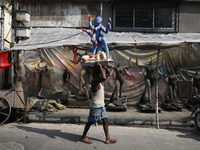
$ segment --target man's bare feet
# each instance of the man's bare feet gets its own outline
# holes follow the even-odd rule
[[[93,141],[87,138],[87,137],[85,138],[81,138],[81,140],[80,141],[88,144],[92,144],[93,142]]]
[[[115,139],[108,139],[104,142],[107,144],[112,144],[117,142],[117,140]]]

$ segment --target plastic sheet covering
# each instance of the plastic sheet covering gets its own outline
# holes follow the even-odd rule
[[[41,84],[41,88],[39,93],[38,96],[46,98],[50,98],[55,97],[52,95],[55,95],[57,93],[62,92],[64,91],[64,87],[63,83],[64,85],[63,76],[64,71],[65,70],[61,69],[55,67],[49,66],[48,65],[46,70],[42,72]]]
[[[56,47],[52,48],[46,48],[40,49],[40,52],[42,60],[46,62],[49,66],[53,66],[61,69],[69,71],[70,75],[70,81],[69,81],[74,87],[78,89],[79,87],[79,77],[80,71],[82,68],[80,64],[81,63],[75,64],[73,63],[73,59],[74,55],[70,47]],[[62,76],[61,74],[60,78]],[[83,51],[82,53],[84,53]]]
[[[25,92],[29,95],[27,96],[37,96],[38,93],[40,89],[40,83],[41,73],[42,72],[38,71],[43,69],[43,67],[40,67],[40,63],[41,65],[39,54],[37,50],[34,50],[30,51],[23,51],[23,54],[21,58],[19,59],[22,59],[21,66],[21,68],[18,68],[17,71],[21,71],[19,70],[22,69],[23,77],[23,84],[28,87],[27,91]]]
[[[166,73],[168,71],[172,71],[174,67],[181,69],[199,69],[200,63],[200,50],[199,46],[200,40],[200,33],[189,33],[167,34],[146,34],[130,32],[132,33],[123,33],[111,32],[106,36],[111,58],[115,61],[113,65],[127,66],[129,58],[131,58],[132,66],[127,71],[134,74],[135,78],[128,77],[123,74],[124,81],[123,88],[123,96],[127,96],[131,101],[138,100],[143,92],[145,87],[144,75],[139,74],[143,68],[136,65],[136,57],[138,58],[139,64],[144,65],[149,64],[151,59],[154,66],[156,66],[157,54],[159,48],[161,51],[159,61],[160,69]],[[81,67],[80,63],[74,64],[73,61],[74,55],[72,50],[78,49],[78,53],[77,57],[81,57],[87,50],[89,56],[92,50],[92,45],[89,37],[78,29],[52,28],[51,29],[45,28],[32,29],[32,34],[30,39],[21,42],[15,46],[12,50],[38,50],[42,61],[47,63],[48,67],[47,71],[42,73],[42,86],[39,95],[43,97],[51,97],[58,93],[67,92],[68,88],[73,92],[77,93],[79,89],[80,73],[83,68]],[[113,76],[109,76],[105,83],[106,98],[109,98],[114,89],[114,83],[115,73]],[[166,94],[167,90],[165,77],[161,76],[159,78],[159,95]],[[70,74],[70,78],[68,83],[63,80],[63,74],[67,70]]]
[[[39,96],[48,97],[53,94],[57,92],[61,92],[62,90],[56,90],[56,87],[63,87],[68,86],[72,92],[76,94],[80,87],[79,86],[80,76],[82,68],[80,62],[76,64],[73,63],[73,47],[62,47],[55,47],[53,48],[47,48],[39,49],[40,54],[42,61],[44,61],[48,64],[47,71],[42,73],[42,87]],[[123,96],[130,98],[141,96],[145,86],[144,80],[144,76],[139,74],[142,69],[135,64],[137,55],[140,64],[148,64],[151,59],[155,65],[157,55],[157,51],[153,50],[146,50],[145,53],[138,49],[130,48],[132,49],[120,50],[114,50],[109,53],[114,61],[113,65],[115,66],[119,64],[122,67],[129,65],[129,58],[131,58],[132,66],[126,70],[136,76],[133,78],[128,77],[123,73],[124,82],[123,89]],[[109,98],[112,93],[114,89],[114,85],[115,72],[113,76],[109,76],[109,77],[104,84],[105,84],[106,97]],[[66,83],[62,78],[63,70],[69,71],[70,75],[69,82]],[[86,52],[82,50],[78,50],[78,54],[77,57],[79,57]],[[159,59],[162,60],[162,52]],[[53,74],[51,80],[50,77],[51,73]],[[53,79],[54,83],[50,83]],[[63,81],[60,84],[59,81]],[[89,55],[92,53],[88,53]]]
[[[178,46],[168,49],[164,51],[166,53],[164,54],[165,58],[167,67],[170,68],[174,67],[179,68],[192,70],[197,69],[199,70],[200,68],[200,58],[199,60],[200,54],[200,43],[189,43],[183,46]]]
[[[188,43],[199,43],[200,41],[200,33],[183,33],[161,34],[155,34],[131,32],[108,32],[110,33],[105,35],[105,36],[110,50],[122,48],[127,47],[134,47],[135,45],[141,49],[145,50],[146,49],[148,50],[157,48],[163,49],[171,47],[177,46]],[[45,48],[63,46],[75,46],[79,48],[79,49],[90,50],[87,48],[91,48],[92,45],[90,41],[90,37],[80,29],[58,28],[32,28],[31,31],[31,35],[29,39],[21,41],[14,47],[10,50],[32,50],[34,49]]]
[[[36,72],[44,70],[46,67],[46,62],[41,62],[41,61],[40,57],[35,57],[33,58],[27,58],[23,60],[24,65],[31,71],[34,72]]]
[[[39,96],[46,98],[58,98],[58,93],[62,95],[63,99],[67,99],[67,95],[68,89],[76,94],[80,88],[79,85],[81,70],[83,69],[80,64],[80,62],[76,64],[73,63],[73,59],[74,55],[73,51],[76,47],[65,47],[61,47],[47,48],[38,49],[42,62],[46,62],[48,66],[46,71],[42,71],[41,88]],[[144,91],[145,87],[144,76],[140,74],[143,68],[136,65],[136,57],[138,58],[138,62],[140,66],[148,64],[152,59],[152,63],[156,66],[157,54],[157,50],[142,50],[133,47],[128,49],[126,46],[124,49],[115,49],[109,52],[111,56],[114,61],[113,65],[117,67],[118,63],[121,67],[127,66],[129,63],[129,58],[131,58],[132,66],[126,70],[136,76],[133,78],[128,77],[123,73],[124,82],[123,87],[123,96],[127,96],[129,100],[133,101],[137,100],[138,101]],[[167,70],[171,71],[175,67],[183,69],[186,68],[194,69],[200,66],[200,63],[198,58],[200,54],[198,48],[198,44],[192,43],[192,51],[188,51],[188,44],[171,48],[163,50],[160,54],[159,63],[160,68],[165,74]],[[114,89],[114,85],[115,72],[113,75],[108,77],[108,78],[104,84],[105,86],[106,98],[109,99]],[[162,96],[162,95],[166,96],[167,92],[167,86],[166,77],[160,76],[159,79],[159,95]],[[70,73],[70,77],[68,82],[63,81],[63,75],[66,70]],[[77,61],[81,55],[85,54],[85,50],[78,50]],[[155,96],[155,93],[152,93],[153,97]],[[89,56],[92,53],[88,52]],[[154,91],[155,84],[152,91]]]
[[[140,65],[145,65],[150,63],[151,59],[154,65],[156,64],[157,56],[157,51],[155,50],[146,50],[145,53],[141,50],[132,48],[131,49],[121,50],[115,50],[110,52],[111,56],[114,61],[114,65],[116,66],[119,64],[120,67],[128,66],[129,62],[129,58],[131,58],[132,65],[133,66],[126,70],[130,73],[134,74],[135,77],[133,78],[127,77],[124,72],[123,74],[124,82],[123,86],[122,95],[127,97],[128,99],[132,101],[139,100],[145,88],[144,75],[140,74],[143,68],[136,65],[136,58],[137,56]],[[111,95],[114,89],[115,83],[114,85],[115,74],[114,72],[114,75],[109,77],[106,81],[105,84],[106,94],[108,94],[108,98],[110,94]],[[159,64],[162,64],[162,60],[163,54],[162,52],[160,56],[160,60]],[[161,84],[160,84],[161,86],[163,85]]]

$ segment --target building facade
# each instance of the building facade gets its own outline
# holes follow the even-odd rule
[[[12,37],[12,8],[9,0],[1,0],[0,3],[0,51],[4,51],[5,50],[10,49],[11,46],[13,41]],[[11,81],[11,75],[9,70],[12,68],[7,68],[7,69],[0,72],[0,89],[5,88],[6,88],[10,87]]]
[[[5,49],[3,48],[9,49],[10,47],[10,45],[12,41],[12,7],[10,6],[10,2],[7,0],[2,0],[0,3],[0,10],[1,14],[0,16],[2,23],[0,25],[1,26],[0,30],[1,36],[0,36],[3,42],[1,42],[1,48],[2,46],[1,50]]]
[[[199,33],[200,29],[200,0],[161,0],[163,1],[155,0],[109,0],[95,0],[91,1],[87,0],[70,0],[66,1],[62,0],[55,1],[51,0],[41,0],[21,1],[13,0],[15,1],[2,0],[0,3],[1,8],[0,9],[4,8],[4,16],[3,31],[1,26],[1,33],[3,33],[3,44],[1,41],[1,45],[5,45],[3,47],[8,49],[12,46],[14,42],[18,42],[17,41],[14,33],[18,22],[12,22],[12,17],[16,18],[16,11],[20,10],[29,12],[31,16],[31,23],[24,23],[25,26],[34,28],[39,27],[51,27],[77,28],[88,28],[88,17],[92,15],[93,21],[96,16],[101,15],[105,25],[107,18],[112,17],[112,31],[139,32],[160,33]]]
[[[105,24],[108,17],[112,17],[112,31],[135,31],[139,32],[162,33],[198,33],[200,30],[199,24],[200,22],[200,0],[161,0],[163,1],[155,0],[101,0],[103,1],[97,0],[90,1],[88,0],[71,0],[67,1],[61,0],[57,1],[47,0],[32,0],[28,3],[23,1],[20,9],[25,10],[29,12],[31,16],[31,22],[27,24],[27,26],[34,27],[64,27],[75,28],[88,27],[88,17],[91,16],[94,18],[98,15],[102,15]]]

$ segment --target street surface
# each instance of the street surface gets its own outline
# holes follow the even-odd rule
[[[47,124],[41,123],[19,124],[12,123],[0,126],[0,150],[60,150],[200,150],[200,133],[194,128],[173,128],[157,129],[153,127],[137,127],[115,126],[110,126],[110,134],[112,138],[117,138],[118,140],[117,144],[112,144],[108,145],[104,143],[105,138],[102,125],[96,126],[92,126],[88,133],[88,137],[93,140],[93,144],[86,144],[79,141],[79,140],[84,128],[84,125],[70,124]]]

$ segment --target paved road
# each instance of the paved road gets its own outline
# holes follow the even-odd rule
[[[89,145],[79,141],[80,136],[84,128],[84,125],[66,124],[59,124],[31,123],[29,124],[9,124],[0,126],[0,150],[8,149],[17,150],[68,150],[107,150],[166,150],[200,150],[200,133],[194,128],[186,128],[188,129],[179,128],[157,129],[153,127],[136,127],[114,126],[110,126],[110,132],[111,136],[118,139],[118,143],[109,145],[104,144],[104,133],[101,125],[97,126],[92,126],[88,134],[89,138],[90,138],[95,142]]]

